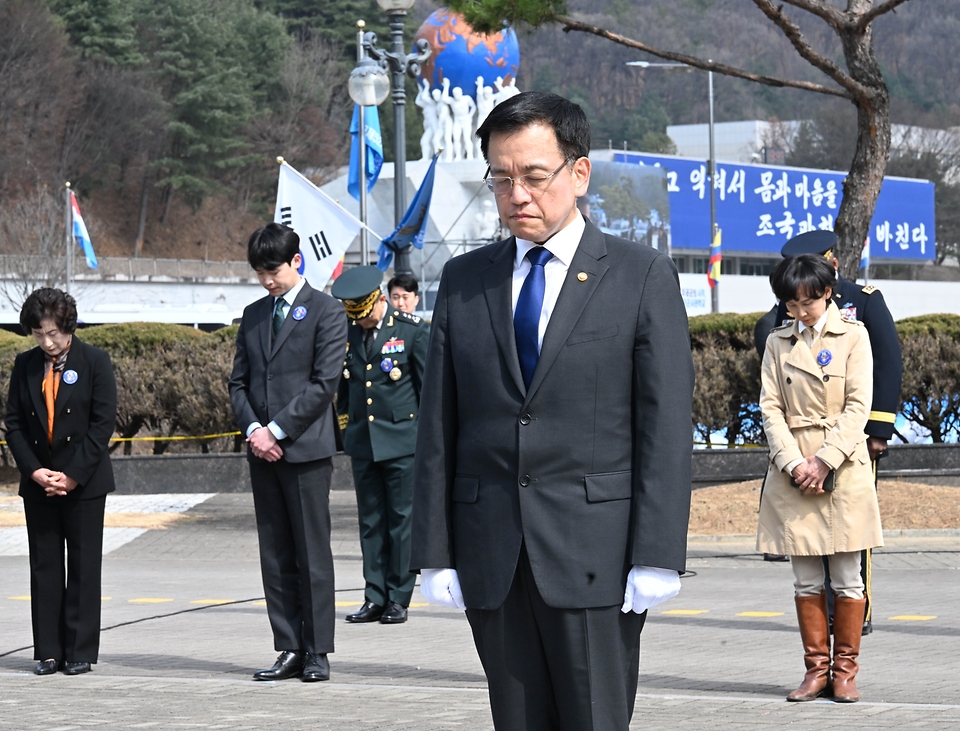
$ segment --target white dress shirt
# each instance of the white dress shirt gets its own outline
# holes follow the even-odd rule
[[[567,273],[585,228],[585,222],[578,210],[573,221],[547,241],[543,246],[554,255],[544,266],[545,282],[545,290],[538,331],[538,352],[542,344],[544,335]],[[517,303],[524,281],[532,266],[526,256],[528,252],[539,244],[516,238],[517,248],[512,281],[512,313],[516,310]]]
[[[301,276],[299,282],[282,296],[274,299],[271,312],[275,312],[278,299],[282,299],[284,303],[283,308],[285,317],[289,315],[289,311],[306,282],[305,278]],[[285,432],[275,421],[271,421],[267,427],[278,441],[288,436]],[[258,422],[253,422],[247,429],[246,436],[248,437],[257,429],[263,426]]]

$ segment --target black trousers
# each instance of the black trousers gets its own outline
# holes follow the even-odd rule
[[[272,463],[259,459],[249,460],[259,542],[261,569],[268,614],[277,651],[305,651],[313,653],[329,653],[334,651],[335,598],[334,571],[330,540],[329,491],[333,468],[331,458],[302,463],[289,463],[282,459]]]
[[[637,689],[640,653],[640,634],[647,614],[621,613],[620,606],[584,609],[559,609],[546,606],[536,586],[526,551],[522,548],[514,580],[504,604],[496,610],[466,610],[476,645],[488,682],[494,726],[499,731],[628,731]]]
[[[409,570],[412,525],[411,520],[413,489],[413,454],[398,458],[377,462],[360,458],[351,458],[355,483],[365,584],[365,600],[384,607],[387,601],[393,601],[405,607],[409,605],[416,578]]]
[[[28,537],[31,578],[31,609],[34,644],[34,659],[96,663],[98,659],[101,609],[101,574],[104,514],[106,495],[87,500],[69,500],[53,497],[40,501],[23,501]]]

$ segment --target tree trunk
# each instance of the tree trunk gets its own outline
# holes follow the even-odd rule
[[[134,254],[134,258],[140,258],[143,246],[148,204],[150,167],[146,165],[144,171],[142,185],[138,226],[135,243]]]
[[[840,36],[847,65],[851,76],[865,88],[854,100],[858,115],[858,133],[856,149],[849,173],[843,183],[843,198],[835,225],[835,231],[839,238],[840,275],[852,281],[856,279],[863,247],[870,233],[871,219],[884,177],[891,141],[889,93],[873,48],[872,27],[868,26],[864,31],[851,27],[844,28]],[[860,4],[869,5],[868,0],[854,0]]]

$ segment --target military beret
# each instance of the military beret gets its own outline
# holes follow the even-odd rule
[[[838,240],[837,236],[834,232],[825,230],[814,230],[799,235],[786,242],[781,249],[781,255],[785,258],[790,258],[806,254],[818,254],[823,255],[835,248]]]
[[[348,318],[354,320],[360,320],[369,316],[381,294],[381,286],[383,278],[383,272],[375,266],[359,266],[346,270],[334,281],[331,290],[333,296],[343,301]]]

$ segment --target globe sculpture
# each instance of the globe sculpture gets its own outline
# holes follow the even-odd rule
[[[460,88],[463,94],[476,99],[477,78],[482,76],[484,85],[492,87],[499,76],[504,84],[515,82],[520,60],[519,45],[516,34],[511,28],[505,28],[498,33],[487,35],[476,33],[461,15],[442,7],[430,15],[417,32],[415,38],[427,40],[433,50],[431,57],[421,65],[420,80],[427,80],[432,88],[441,88],[444,79],[449,79],[449,89]]]

